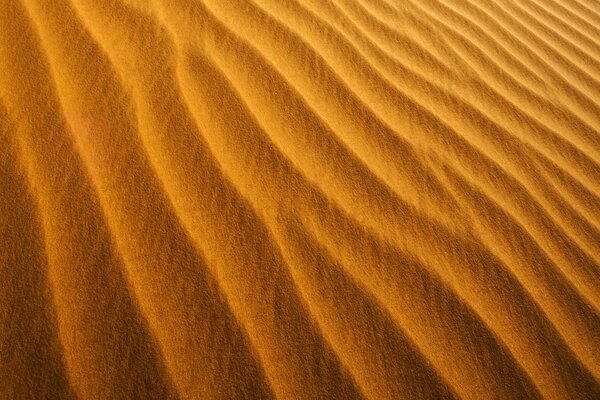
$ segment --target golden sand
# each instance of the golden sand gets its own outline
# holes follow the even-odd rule
[[[0,0],[0,399],[503,399],[600,399],[600,1],[589,0]]]

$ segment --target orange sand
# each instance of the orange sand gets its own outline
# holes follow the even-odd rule
[[[0,0],[0,399],[445,399],[600,399],[600,1],[591,0]]]

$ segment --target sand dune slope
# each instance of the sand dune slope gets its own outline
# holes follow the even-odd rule
[[[591,399],[600,398],[600,2],[588,0],[0,0],[0,399]]]

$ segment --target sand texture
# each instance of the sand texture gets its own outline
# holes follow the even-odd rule
[[[0,0],[0,400],[43,399],[500,399],[600,399],[600,0]]]

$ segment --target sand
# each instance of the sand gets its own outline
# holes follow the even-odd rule
[[[0,399],[600,399],[600,1],[589,0],[0,0]]]

